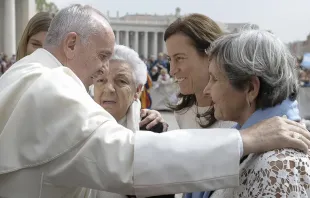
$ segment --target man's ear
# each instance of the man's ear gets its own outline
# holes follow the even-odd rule
[[[71,32],[67,34],[65,39],[64,42],[64,46],[63,44],[65,54],[67,58],[67,59],[71,60],[75,57],[75,53],[76,47],[78,40],[78,36],[75,32]]]
[[[141,93],[143,90],[144,86],[143,85],[139,85],[136,90],[136,92],[134,96],[135,101],[136,100],[140,98],[141,94]]]

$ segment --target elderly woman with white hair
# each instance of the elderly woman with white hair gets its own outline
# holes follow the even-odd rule
[[[94,81],[94,100],[106,110],[122,125],[134,131],[139,130],[144,130],[145,127],[140,128],[139,124],[141,119],[140,116],[141,104],[139,100],[141,92],[147,80],[147,68],[145,63],[140,59],[138,54],[133,50],[125,46],[119,45],[115,46],[114,54],[109,62],[109,72],[99,76]],[[148,130],[156,132],[163,132],[164,128],[166,129],[165,123],[157,121],[157,124]]]
[[[295,70],[295,61],[285,45],[274,35],[266,31],[258,30],[246,30],[241,32],[223,36],[216,40],[208,51],[210,62],[209,68],[210,80],[203,93],[210,95],[214,104],[216,119],[233,121],[237,123],[236,129],[245,129],[263,120],[276,116],[284,116],[291,120],[299,122],[300,118],[296,100],[298,88],[298,81],[297,74]],[[289,149],[282,149],[260,154],[251,154],[240,160],[240,186],[235,188],[219,190],[212,192],[201,192],[200,197],[224,198],[241,197],[247,198],[252,197],[308,197],[310,194],[310,161],[309,156],[297,150]],[[302,138],[296,134],[291,134],[296,137],[296,141],[301,141]]]
[[[94,81],[94,100],[113,116],[118,122],[120,124],[133,131],[142,130],[147,130],[144,126],[140,127],[139,124],[141,119],[140,116],[141,104],[139,100],[141,92],[147,80],[147,65],[140,59],[138,54],[134,50],[122,45],[116,45],[114,49],[114,53],[109,62],[109,71],[97,77]],[[159,122],[148,130],[159,133],[164,131],[166,127],[163,122]],[[101,197],[117,198],[126,197],[131,197],[133,196],[119,195],[114,193],[104,192],[98,192]],[[158,197],[173,198],[175,195],[163,195]]]

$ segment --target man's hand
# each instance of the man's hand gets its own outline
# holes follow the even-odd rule
[[[168,129],[168,125],[164,120],[159,112],[155,110],[143,109],[141,111],[140,117],[143,118],[145,118],[139,123],[140,127],[147,125],[146,128],[147,129],[149,130],[150,129],[159,123],[163,123],[164,129],[163,127],[163,131],[167,131]]]
[[[251,127],[240,131],[243,142],[244,151],[244,155],[247,155],[251,153],[259,153],[268,151],[276,149],[287,148],[292,148],[301,150],[307,154],[310,146],[310,133],[303,125],[285,118],[278,117],[274,117],[263,121],[254,125]]]

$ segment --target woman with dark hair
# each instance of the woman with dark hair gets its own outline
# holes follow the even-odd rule
[[[209,61],[208,57],[205,53],[205,51],[215,39],[219,38],[223,33],[219,26],[213,20],[206,16],[201,14],[193,14],[179,18],[170,25],[165,32],[164,36],[170,63],[170,74],[174,76],[180,88],[179,99],[179,103],[170,106],[175,112],[176,119],[180,128],[184,129],[189,128],[228,128],[232,126],[232,122],[217,121],[214,117],[214,111],[210,97],[203,95],[203,91],[209,80],[209,74],[208,69]]]

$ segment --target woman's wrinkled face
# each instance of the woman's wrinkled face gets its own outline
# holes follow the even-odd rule
[[[136,92],[136,87],[134,79],[132,70],[128,64],[124,62],[115,60],[111,60],[109,64],[109,71],[95,79],[94,84],[94,100],[99,104],[113,116],[117,121],[123,118],[126,114],[128,109],[134,100]]]
[[[225,120],[238,122],[239,124],[240,120],[247,120],[244,117],[249,110],[249,107],[246,98],[247,96],[246,91],[241,91],[234,88],[231,84],[228,78],[223,69],[221,69],[219,65],[217,65],[215,61],[211,61],[209,68],[210,78],[209,82],[203,93],[210,95],[214,104],[215,113],[214,113],[216,120]]]
[[[36,49],[41,48],[42,48],[47,32],[43,31],[40,32],[30,37],[27,44],[27,53],[25,54],[29,55],[35,51]]]
[[[208,66],[209,62],[207,56],[201,56],[193,45],[191,40],[189,37],[182,34],[176,34],[169,37],[166,41],[166,45],[168,54],[170,61],[170,74],[175,77],[176,80],[179,85],[180,89],[180,93],[185,95],[194,94],[202,94],[203,91],[209,80]]]

